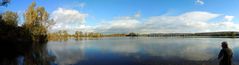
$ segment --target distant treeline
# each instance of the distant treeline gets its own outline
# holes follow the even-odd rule
[[[138,36],[141,36],[156,37],[208,37],[223,38],[238,38],[239,36],[239,32],[234,32],[226,31],[224,32],[210,32],[196,33],[160,33],[146,34],[142,34]]]
[[[158,33],[142,34],[132,32],[127,34],[105,34],[93,32],[86,32],[76,31],[75,34],[68,34],[67,31],[59,31],[54,33],[48,34],[49,36],[47,37],[51,40],[52,39],[61,39],[72,38],[89,37],[93,38],[96,37],[94,38],[105,37],[196,37],[194,38],[199,37],[203,37],[218,38],[239,38],[239,32],[228,31],[220,32],[210,32],[194,33]]]
[[[101,37],[104,35],[100,33],[90,32],[84,32],[76,31],[75,34],[70,34],[65,30],[60,30],[60,31],[52,33],[49,33],[48,35],[48,39],[51,40],[67,40],[69,38],[73,38],[86,37]]]
[[[220,32],[209,32],[195,33],[156,33],[142,34],[132,32],[128,34],[123,34],[123,36],[132,37],[139,37],[137,36],[142,37],[203,37],[218,38],[239,38],[239,32],[231,31],[224,31]]]
[[[49,33],[48,35],[48,39],[51,40],[67,40],[69,38],[93,38],[108,37],[122,37],[127,35],[125,34],[105,34],[94,32],[88,32],[76,31],[75,34],[70,34],[65,30],[60,30],[60,31],[52,33]]]

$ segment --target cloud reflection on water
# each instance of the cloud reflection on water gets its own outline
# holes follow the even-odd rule
[[[60,65],[65,65],[74,64],[78,62],[79,61],[84,59],[84,45],[80,44],[77,43],[79,42],[66,41],[68,42],[48,42],[51,44],[48,44],[48,50],[52,52],[56,57],[56,61],[55,62]]]
[[[107,51],[115,52],[123,54],[128,54],[141,53],[139,52],[153,56],[158,56],[167,58],[168,57],[175,57],[182,58],[184,59],[197,61],[198,60],[208,60],[214,58],[218,54],[216,54],[212,52],[216,49],[219,49],[218,46],[215,46],[214,43],[210,42],[206,42],[207,39],[203,40],[205,41],[195,39],[189,40],[191,39],[179,39],[172,41],[170,40],[172,39],[165,39],[161,38],[163,39],[150,39],[146,40],[138,39],[131,39],[124,41],[118,42],[110,41],[107,43],[93,44],[92,47],[98,49],[103,49],[101,48],[108,49]],[[195,43],[196,42],[198,43]],[[104,45],[101,45],[102,44]]]
[[[144,59],[139,56],[144,55],[145,55],[149,57],[155,57],[167,59],[169,60],[167,61],[181,59],[191,61],[204,61],[215,60],[219,51],[220,51],[220,43],[223,41],[228,41],[230,45],[229,46],[233,49],[237,49],[235,48],[239,46],[239,44],[236,44],[236,41],[239,41],[238,39],[234,39],[214,38],[149,38],[145,37],[143,38],[105,38],[101,40],[93,40],[69,41],[62,43],[56,43],[58,42],[52,43],[52,42],[48,45],[50,49],[54,51],[58,59],[56,62],[58,62],[61,64],[73,64],[85,58],[87,58],[85,51],[92,51],[92,49],[96,49],[92,52],[96,51],[101,52],[108,52],[118,54],[124,56],[133,56],[137,59],[142,60]],[[235,57],[239,57],[239,56],[235,55]]]

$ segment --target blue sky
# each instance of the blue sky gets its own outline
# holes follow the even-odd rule
[[[37,6],[44,6],[51,16],[52,19],[56,20],[56,25],[52,27],[51,31],[55,31],[63,29],[68,31],[73,32],[77,30],[88,32],[116,33],[120,33],[137,32],[142,33],[165,32],[194,32],[217,31],[237,31],[239,28],[237,25],[239,20],[238,20],[239,4],[238,5],[239,0],[17,0],[12,0],[10,4],[6,7],[1,7],[4,11],[9,10],[17,12],[22,16],[25,11],[30,4],[34,1],[36,1]],[[165,21],[163,18],[169,19]],[[69,13],[63,13],[67,11]],[[64,17],[60,16],[64,14]],[[182,18],[187,20],[181,20]],[[72,20],[66,20],[70,18]],[[191,30],[190,26],[193,26]],[[179,31],[183,29],[185,31]],[[189,27],[189,29],[186,28]]]

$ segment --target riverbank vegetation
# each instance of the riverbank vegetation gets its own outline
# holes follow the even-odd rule
[[[47,28],[50,24],[51,20],[49,20],[49,15],[45,9],[43,8],[45,7],[36,7],[36,3],[34,1],[27,9],[23,17],[24,17],[24,21],[23,25],[18,25],[19,19],[19,14],[18,16],[16,12],[9,11],[3,12],[0,16],[0,40],[2,43],[0,46],[1,50],[0,48],[1,54],[0,65],[16,65],[19,63],[15,60],[20,56],[22,56],[24,57],[24,61],[22,63],[26,65],[47,65],[49,64],[47,60],[47,54],[48,54],[44,47],[45,47],[47,40],[48,42],[47,35]]]
[[[48,34],[48,39],[51,40],[65,40],[65,41],[69,38],[74,38],[78,40],[90,39],[94,38],[109,37],[182,37],[199,38],[239,38],[239,32],[233,31],[228,31],[214,32],[210,32],[194,33],[155,33],[141,34],[133,32],[126,34],[116,34],[118,33],[112,34],[105,34],[93,32],[86,32],[76,31],[75,34],[69,34],[67,31],[61,30],[60,31],[53,33]]]
[[[61,40],[65,40],[65,41],[69,38],[74,38],[78,40],[88,39],[92,39],[104,37],[124,37],[128,34],[104,34],[96,32],[87,32],[77,31],[73,34],[69,34],[66,30],[59,30],[58,32],[50,33],[48,33],[48,40],[53,40],[57,41]]]

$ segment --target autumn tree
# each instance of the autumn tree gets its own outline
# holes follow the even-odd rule
[[[83,32],[79,31],[76,31],[75,34],[76,37],[83,37],[84,36]]]
[[[17,13],[9,11],[5,11],[7,12],[3,13],[2,18],[2,20],[5,20],[3,22],[5,25],[17,27],[18,16]]]
[[[66,30],[63,30],[62,34],[63,32],[63,37],[66,38],[68,38],[68,34],[69,35],[67,31]]]
[[[49,15],[45,9],[44,7],[36,7],[36,3],[34,1],[28,8],[24,15],[25,24],[24,22],[23,27],[24,28],[29,31],[31,31],[32,36],[35,42],[36,41],[41,41],[46,40],[47,32],[47,26],[48,28],[51,23],[52,22],[54,21],[50,20],[49,19]]]

